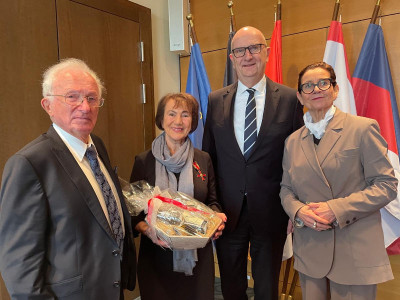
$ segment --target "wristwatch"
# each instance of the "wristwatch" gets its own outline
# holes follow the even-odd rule
[[[304,222],[299,218],[297,216],[294,220],[294,226],[297,228],[302,228],[304,226]]]

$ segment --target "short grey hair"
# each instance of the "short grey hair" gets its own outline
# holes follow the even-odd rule
[[[81,70],[91,75],[96,82],[99,90],[99,96],[101,97],[104,92],[105,92],[105,88],[101,80],[95,72],[82,60],[74,58],[67,58],[62,60],[56,64],[49,67],[43,74],[42,89],[42,93],[44,98],[48,97],[52,92],[52,88],[53,82],[57,74],[61,71],[68,69],[76,69]]]

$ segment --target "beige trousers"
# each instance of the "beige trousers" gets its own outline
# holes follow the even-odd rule
[[[376,298],[377,284],[369,285],[345,285],[336,283],[332,281],[325,277],[319,279],[313,278],[299,272],[300,281],[302,292],[302,299],[305,300],[375,300]]]

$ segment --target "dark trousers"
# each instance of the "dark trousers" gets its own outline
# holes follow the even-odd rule
[[[246,294],[247,284],[247,259],[249,246],[250,246],[251,266],[252,274],[254,281],[254,286],[255,300],[274,300],[278,299],[278,292],[279,276],[282,258],[283,247],[286,239],[286,231],[279,235],[273,234],[268,235],[264,234],[261,236],[256,234],[250,224],[246,202],[245,200],[243,206],[238,224],[236,228],[233,232],[225,233],[216,241],[217,254],[220,272],[222,293],[225,300],[244,300],[248,299]]]

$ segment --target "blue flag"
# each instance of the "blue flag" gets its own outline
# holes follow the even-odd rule
[[[196,130],[192,133],[189,136],[195,148],[202,149],[202,141],[207,111],[208,101],[208,96],[211,91],[211,88],[201,53],[201,52],[198,42],[191,47],[191,52],[189,68],[186,87],[186,92],[194,96],[199,103],[199,117],[198,126]]]

